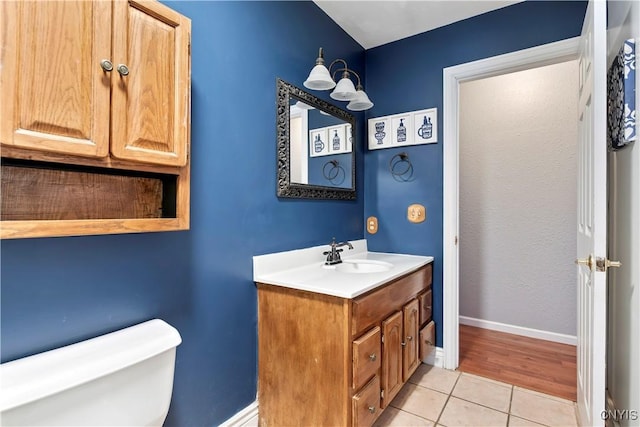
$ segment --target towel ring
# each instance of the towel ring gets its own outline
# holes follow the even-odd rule
[[[334,159],[325,163],[323,167],[323,177],[331,183],[335,185],[339,185],[343,183],[346,177],[346,173],[343,167],[339,164],[338,160]]]
[[[395,155],[390,159],[389,166],[390,171],[393,176],[395,180],[405,181],[405,182],[410,180],[413,174],[413,166],[406,152],[402,152]]]

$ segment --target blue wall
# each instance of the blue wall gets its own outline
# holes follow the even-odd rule
[[[365,206],[364,217],[378,216],[380,230],[374,235],[367,235],[369,250],[434,256],[434,317],[437,326],[436,337],[438,346],[442,346],[442,292],[443,162],[442,106],[443,68],[577,36],[580,32],[586,8],[586,2],[527,1],[366,51],[366,90],[375,105],[366,115],[370,118],[434,107],[438,109],[438,144],[370,151],[365,154]],[[412,180],[408,182],[395,181],[389,171],[389,162],[392,156],[403,151],[409,155],[414,171]],[[427,220],[419,224],[410,224],[406,218],[406,208],[413,203],[421,203],[427,207]]]
[[[442,325],[442,68],[578,35],[586,5],[581,2],[526,2],[365,52],[360,47],[311,2],[165,2],[193,20],[192,73],[192,225],[188,232],[1,241],[1,359],[8,361],[119,329],[158,316],[178,328],[184,340],[178,350],[173,398],[167,425],[210,426],[219,424],[256,399],[256,295],[252,280],[251,256],[326,243],[335,235],[338,240],[363,238],[363,218],[375,214],[380,219],[380,232],[367,236],[371,250],[434,255],[436,259],[434,280],[435,318]],[[366,90],[376,105],[366,116],[372,117],[432,107],[439,108],[439,144],[367,152],[363,163],[364,113],[358,113],[356,135],[358,178],[358,200],[351,202],[276,199],[275,192],[275,80],[278,76],[301,88],[321,45],[328,60],[341,56],[362,76],[366,67]],[[415,168],[413,182],[395,182],[387,170],[390,157],[401,151],[408,152]],[[427,222],[416,225],[406,222],[406,206],[422,202],[427,208]],[[438,346],[443,331],[438,328]],[[332,102],[325,92],[321,98]]]
[[[182,232],[2,241],[1,361],[7,361],[82,340],[156,317],[166,320],[180,331],[184,342],[178,347],[173,398],[166,425],[211,426],[219,424],[256,399],[256,293],[252,278],[252,255],[329,243],[333,236],[341,240],[363,238],[363,196],[360,186],[357,201],[279,200],[276,196],[275,100],[277,76],[301,87],[316,58],[319,46],[324,46],[327,60],[342,56],[357,72],[364,71],[364,50],[311,2],[165,2],[192,19],[192,134],[191,231]],[[362,147],[363,113],[358,113],[357,146]],[[358,148],[358,180],[363,181],[363,148]]]

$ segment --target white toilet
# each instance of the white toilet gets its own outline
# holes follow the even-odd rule
[[[181,337],[176,329],[158,318],[128,328],[75,344],[5,363],[0,365],[0,426],[162,426],[168,412],[173,386],[176,347],[181,343]]]

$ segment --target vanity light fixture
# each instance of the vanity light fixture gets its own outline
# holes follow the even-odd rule
[[[359,76],[356,72],[349,68],[345,60],[339,59],[333,60],[328,68],[324,65],[323,48],[320,48],[316,64],[311,71],[307,79],[303,84],[306,87],[313,90],[325,90],[334,89],[330,95],[331,98],[342,101],[349,101],[346,108],[353,111],[363,111],[371,108],[373,104],[365,92]],[[331,70],[336,63],[342,63],[344,67],[336,69],[332,75]],[[336,83],[334,75],[342,70],[342,78]],[[351,78],[351,74],[355,75],[357,79],[357,84],[355,87]]]

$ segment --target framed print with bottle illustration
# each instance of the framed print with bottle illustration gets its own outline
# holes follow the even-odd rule
[[[329,127],[328,130],[329,137],[328,138],[329,146],[329,150],[331,154],[338,154],[347,152],[346,125],[340,125],[338,126]]]
[[[413,145],[414,136],[412,131],[413,129],[413,116],[409,114],[400,115],[392,116],[391,122],[392,134],[392,145]]]

